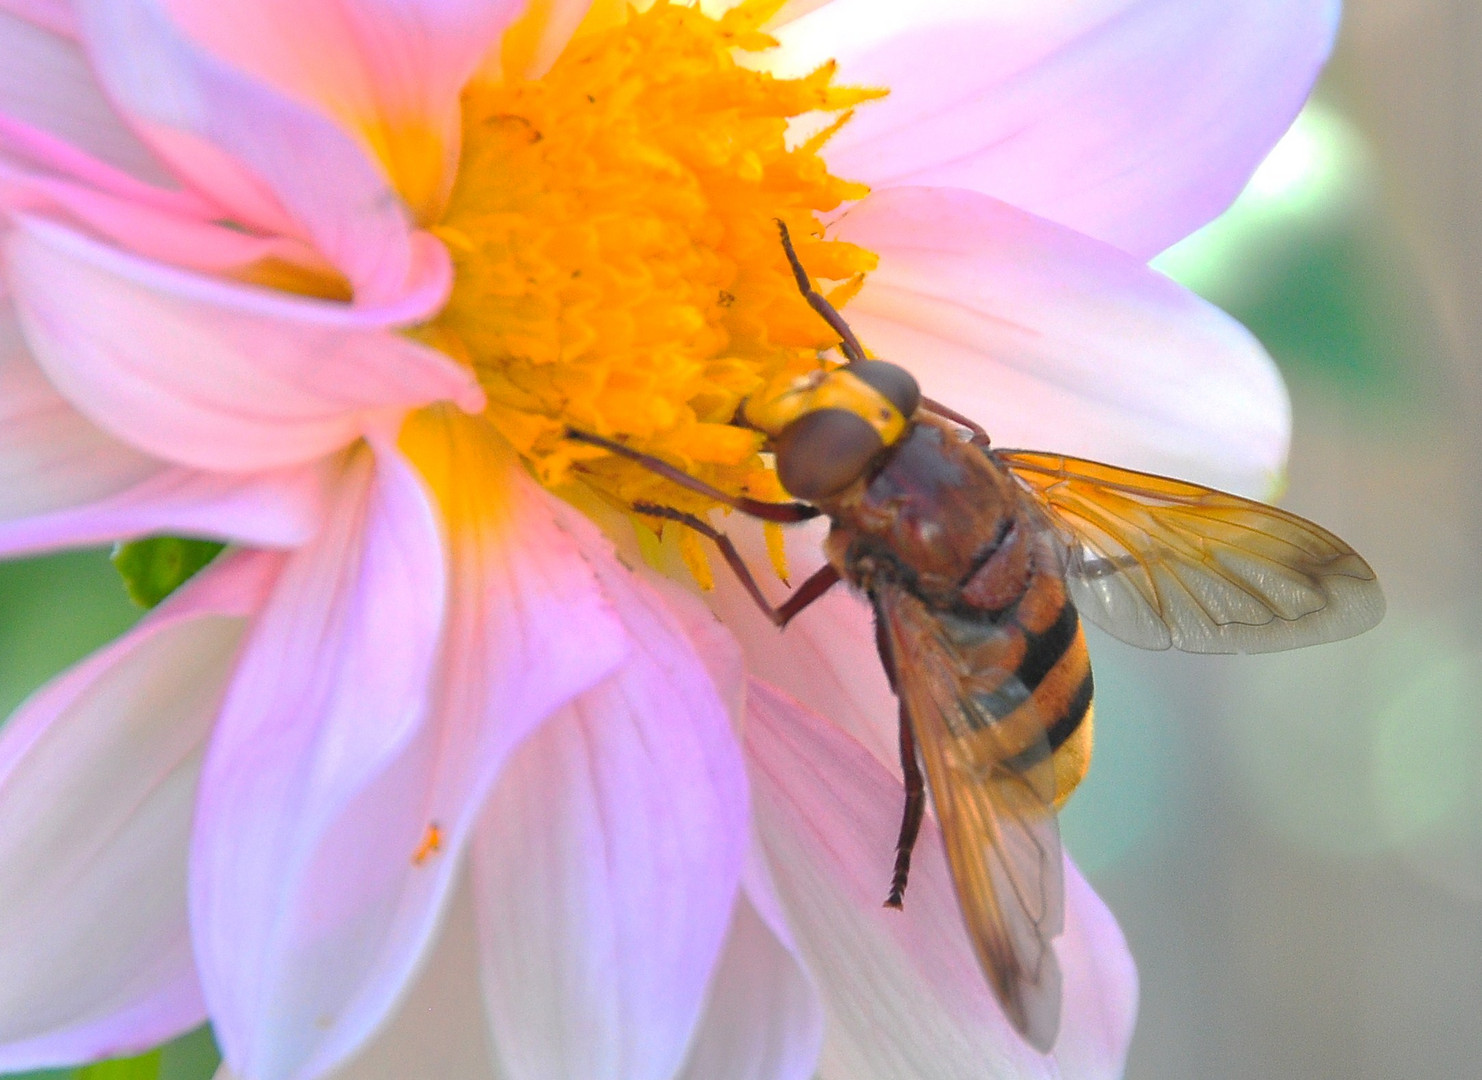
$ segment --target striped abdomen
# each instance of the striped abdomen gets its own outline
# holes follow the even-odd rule
[[[1001,745],[1008,746],[1025,768],[1047,752],[1052,754],[1056,778],[1056,805],[1061,805],[1085,774],[1091,754],[1093,678],[1080,620],[1057,569],[1030,570],[1019,598],[995,612],[962,607],[942,617],[943,627],[969,670],[964,689],[974,707],[963,709],[963,725],[968,729],[991,721]]]

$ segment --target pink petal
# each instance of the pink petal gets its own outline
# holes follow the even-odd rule
[[[77,0],[83,34],[97,74],[149,144],[178,173],[227,208],[232,219],[268,233],[308,239],[351,280],[358,302],[374,305],[392,304],[415,289],[420,265],[428,257],[417,248],[407,209],[356,139],[328,117],[288,97],[188,40],[156,0]]]
[[[876,652],[873,614],[865,600],[844,584],[837,585],[781,631],[762,613],[732,574],[718,566],[714,591],[706,599],[742,647],[747,671],[839,725],[892,769],[899,760],[898,707]],[[791,584],[796,585],[824,563],[822,545],[828,527],[822,522],[788,528],[785,533]],[[786,588],[770,579],[768,558],[759,528],[732,514],[723,525],[775,604],[786,597]]]
[[[310,538],[321,520],[326,469],[311,466],[242,475],[213,474],[177,468],[162,468],[148,479],[95,502],[67,506],[48,513],[0,522],[0,556],[8,557],[72,547],[99,545],[160,533],[191,536],[270,547],[293,547]]]
[[[465,873],[454,890],[440,924],[437,940],[418,975],[388,1020],[351,1060],[328,1074],[325,1080],[403,1080],[423,1076],[440,1080],[501,1080],[495,1068],[481,1000],[473,893]],[[214,1080],[237,1080],[237,1076],[223,1063]]]
[[[451,591],[427,738],[430,744],[416,804],[408,810],[418,824],[439,822],[449,851],[458,850],[480,814],[488,792],[512,752],[552,713],[611,674],[629,650],[628,637],[592,564],[612,557],[594,528],[533,482],[508,445],[486,424],[443,408],[415,416],[403,438],[429,488],[436,493],[446,530]],[[441,860],[434,875],[445,882],[449,860]],[[580,648],[573,647],[573,628],[579,628]]]
[[[490,76],[498,78],[502,69],[502,77],[510,79],[537,79],[546,74],[558,58],[591,9],[593,0],[543,0],[537,4],[530,4],[522,18],[521,28],[531,32],[528,43],[518,56],[496,55],[492,57]],[[510,61],[510,66],[506,69],[505,64]]]
[[[190,206],[169,205],[165,199],[153,198],[156,188],[117,195],[71,179],[39,175],[0,162],[0,204],[12,211],[26,211],[76,225],[136,255],[182,268],[217,274],[244,271],[269,258],[311,268],[318,260],[318,255],[304,244],[279,238],[252,235],[198,216]],[[0,118],[0,144],[38,143],[43,139],[38,133],[20,130]],[[95,173],[102,171],[83,162],[78,169]],[[27,145],[39,153],[57,148]],[[78,163],[47,160],[46,164],[73,165]]]
[[[425,548],[432,545],[439,579],[444,572],[442,543],[429,536],[425,499],[395,450],[378,447],[379,471],[365,525],[347,519],[302,553],[254,638],[208,765],[196,849],[203,878],[194,885],[200,954],[219,1035],[232,1063],[255,1079],[320,1075],[358,1051],[386,1020],[434,936],[460,850],[492,780],[516,741],[554,708],[604,675],[621,655],[617,629],[569,537],[552,524],[547,501],[482,425],[455,414],[419,418],[409,435],[441,498],[452,578],[446,606]],[[440,631],[443,640],[435,669],[413,680]],[[571,649],[571,626],[582,626],[584,650]],[[442,836],[437,848],[425,843],[433,824]],[[439,437],[444,461],[429,466]],[[354,519],[356,499],[348,495],[345,513]]]
[[[85,419],[59,396],[27,354],[12,314],[0,308],[0,555],[109,542],[160,531],[212,536],[265,546],[290,546],[304,541],[318,526],[322,512],[324,470],[319,464],[252,474],[214,474],[170,466],[114,440]]]
[[[1120,1080],[1138,1006],[1139,985],[1135,964],[1114,916],[1070,863],[1066,874],[1067,906],[1072,915],[1057,950],[1064,970],[1066,1015],[1077,1018],[1077,1023],[1064,1027],[1053,1051],[1063,1077],[1079,1080]]]
[[[405,151],[414,156],[437,155],[444,172],[442,188],[449,184],[459,145],[460,121],[459,96],[466,81],[506,25],[525,8],[525,0],[371,0],[351,5],[332,0],[174,0],[169,9],[182,31],[213,54],[295,100],[335,118],[352,133],[378,140],[385,165],[429,169],[430,164],[399,161],[398,140],[409,140]]]
[[[201,756],[248,614],[260,604],[279,564],[275,556],[234,555],[207,570],[144,620],[134,631],[37,692],[4,726],[0,745],[0,1071],[40,1068],[142,1050],[200,1023],[206,1015],[195,975],[186,916],[187,838]]]
[[[136,484],[160,471],[162,463],[113,440],[74,410],[54,389],[30,357],[13,311],[6,305],[0,306],[0,520],[10,521],[100,499]]]
[[[359,438],[372,412],[407,408],[446,398],[476,410],[483,399],[470,373],[441,354],[388,330],[410,316],[397,308],[373,311],[217,282],[144,263],[51,224],[30,219],[11,235],[7,248],[11,285],[28,343],[53,383],[90,418],[120,439],[165,460],[205,469],[257,470],[309,461]]]
[[[976,193],[949,189],[892,189],[873,194],[838,222],[836,234],[880,253],[880,264],[846,314],[868,348],[913,370],[928,395],[979,421],[998,444],[1064,452],[1189,479],[1254,495],[1268,494],[1283,466],[1289,433],[1289,406],[1278,371],[1254,338],[1228,316],[1120,251]]]
[[[552,500],[557,520],[563,529],[581,540],[583,548],[594,561],[608,562],[614,554],[625,569],[656,595],[677,623],[704,666],[711,683],[725,701],[733,730],[739,731],[744,722],[747,662],[733,632],[711,602],[712,593],[698,593],[675,545],[666,544],[662,550],[668,562],[652,565],[641,547],[631,517],[613,508],[610,504],[591,498],[575,506],[560,500]],[[734,521],[752,522],[738,516]],[[760,550],[760,530],[756,538]]]
[[[890,97],[867,107],[828,145],[830,167],[878,188],[914,184],[971,187],[1147,258],[1223,211],[1299,110],[1330,47],[1338,18],[1338,0],[1239,0],[1205,4],[1182,0],[1048,0],[1032,4],[985,4],[971,0],[926,0],[908,5],[883,5],[871,0],[836,0],[780,29],[787,67],[809,67],[836,56],[842,83],[889,87]]]
[[[271,600],[257,621],[227,695],[203,772],[192,851],[190,898],[196,951],[218,1038],[235,1068],[264,1079],[294,1075],[320,1043],[337,1035],[359,970],[373,961],[382,897],[370,890],[354,895],[321,880],[323,844],[335,844],[343,877],[365,884],[403,875],[405,857],[373,866],[382,851],[337,827],[353,804],[411,737],[422,718],[443,613],[445,574],[436,524],[413,475],[390,454],[377,463],[364,450],[349,464],[322,534],[291,557]]]
[[[735,909],[730,935],[714,976],[706,1008],[679,1080],[807,1080],[815,1075],[823,1034],[823,1014],[818,992],[801,958],[771,884],[769,875],[753,844],[743,874],[743,890]]]
[[[103,93],[80,46],[64,29],[61,5],[23,4],[17,9],[12,2],[0,15],[0,53],[6,60],[0,71],[0,116],[42,129],[133,177],[159,183],[168,179],[157,158],[127,127]]]
[[[328,1075],[327,1080],[406,1080],[415,1076],[441,1080],[499,1080],[481,1000],[475,904],[467,874],[462,874],[440,923],[437,940],[419,974],[386,1022],[351,1060]],[[232,1080],[224,1065],[216,1080]]]
[[[144,207],[191,216],[204,221],[219,213],[218,209],[191,193],[148,183],[104,161],[73,143],[42,128],[12,115],[0,114],[0,159],[16,172],[26,171],[35,176],[51,176],[69,179],[97,192],[113,196]]]
[[[0,11],[14,15],[45,28],[60,36],[75,37],[77,33],[76,19],[69,0],[0,0]]]
[[[724,704],[683,631],[661,600],[609,557],[593,563],[631,638],[631,653],[616,673],[544,723],[517,751],[495,787],[475,841],[475,879],[479,894],[486,999],[499,1056],[510,1079],[601,1076],[619,1080],[669,1080],[683,1062],[731,921],[747,838],[747,797],[742,763]]]
[[[939,833],[930,819],[922,829],[903,912],[884,908],[903,791],[900,781],[841,730],[761,683],[753,683],[746,742],[759,832],[792,927],[823,996],[827,1015],[826,1042],[820,1074],[826,1080],[898,1080],[997,1077],[1119,1077],[1134,1021],[1135,990],[1125,943],[1097,899],[1068,864],[1067,931],[1055,942],[1067,986],[1059,1044],[1069,1054],[1064,1062],[1040,1055],[1020,1039],[996,1005],[968,944],[947,871]]]

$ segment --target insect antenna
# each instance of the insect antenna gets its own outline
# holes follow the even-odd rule
[[[986,430],[979,424],[948,406],[927,397],[923,396],[920,402],[922,408],[934,414],[959,425],[970,432],[972,443],[986,448],[990,446],[990,439]]]
[[[827,299],[815,290],[792,245],[788,228],[782,220],[776,219],[781,236],[782,243],[800,292],[815,311],[825,320],[841,339],[841,350],[849,361],[854,362],[866,360],[864,351],[851,329],[840,314]]]
[[[777,503],[729,494],[656,457],[632,449],[620,443],[602,436],[567,427],[565,434],[567,438],[602,448],[634,462],[654,473],[688,490],[709,498],[761,520],[780,523],[795,523],[818,517],[822,512],[811,504],[799,502]]]

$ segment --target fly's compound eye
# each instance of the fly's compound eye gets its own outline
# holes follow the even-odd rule
[[[865,359],[849,363],[842,369],[872,388],[896,407],[904,418],[908,420],[913,417],[919,406],[921,398],[919,386],[914,377],[903,367],[883,360]]]
[[[839,492],[861,477],[874,457],[883,449],[882,439],[866,420],[844,409],[824,408],[804,414],[788,425],[774,442],[777,472],[782,485],[795,498],[814,501]]]

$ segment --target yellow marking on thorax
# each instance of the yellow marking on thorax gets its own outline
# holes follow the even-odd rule
[[[811,373],[803,377],[781,376],[747,401],[743,414],[747,422],[774,437],[800,416],[822,409],[840,409],[855,414],[868,423],[879,435],[883,446],[893,445],[905,431],[908,420],[893,403],[873,387],[843,369]]]

